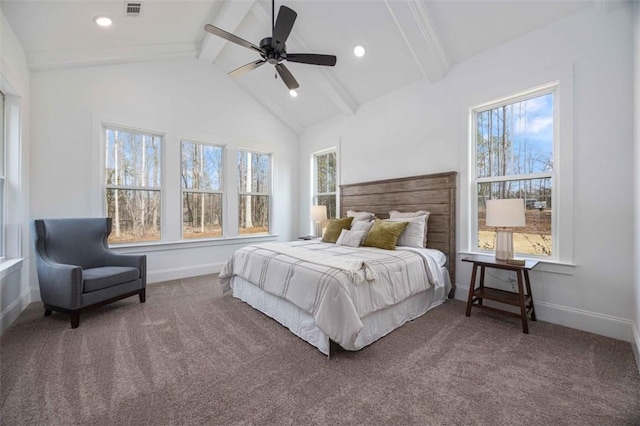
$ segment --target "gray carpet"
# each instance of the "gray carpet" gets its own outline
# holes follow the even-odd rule
[[[40,303],[31,304],[5,333],[0,343],[2,424],[38,424],[121,424],[144,425],[187,424],[286,424],[557,425],[617,425],[640,424],[640,380],[629,344],[543,322],[531,323],[529,335],[522,335],[519,320],[475,311],[466,319],[463,302],[450,301],[356,353],[335,349],[330,359],[267,317],[237,299],[221,295],[215,275],[148,286],[146,304],[132,298],[83,314],[79,329],[71,330],[68,316],[56,313],[45,319]]]

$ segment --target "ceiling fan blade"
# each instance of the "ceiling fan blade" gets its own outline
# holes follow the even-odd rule
[[[257,60],[259,61],[252,62],[242,66],[234,70],[229,72],[228,75],[231,77],[237,77],[245,74],[261,66],[267,62],[264,60]]]
[[[283,51],[287,39],[288,39],[297,16],[297,13],[291,9],[285,6],[281,6],[273,29],[272,40],[272,46],[277,53]]]
[[[235,35],[209,24],[205,24],[204,30],[219,37],[220,37],[244,47],[254,50],[260,53],[264,53],[262,49],[255,45]]]
[[[275,65],[276,70],[285,84],[289,90],[293,90],[298,88],[299,84],[289,70],[282,64],[280,63]]]
[[[328,66],[334,66],[337,60],[336,56],[331,55],[315,54],[310,54],[286,53],[286,60],[292,62],[303,63],[308,64]]]

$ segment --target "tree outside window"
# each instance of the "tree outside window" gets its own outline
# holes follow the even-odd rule
[[[477,199],[476,207],[477,215],[477,249],[495,250],[495,229],[485,226],[486,201],[490,199],[520,198],[525,200],[526,227],[514,228],[514,251],[521,254],[551,256],[554,250],[552,229],[554,209],[552,196],[554,181],[554,87],[543,92],[539,92],[497,103],[485,108],[479,108],[473,111],[474,123],[475,172],[474,176]]]
[[[112,218],[113,225],[109,243],[128,243],[161,240],[161,153],[162,137],[149,133],[111,127],[104,127],[106,152],[105,159],[106,201],[107,215]]]
[[[269,234],[271,189],[271,155],[247,151],[239,151],[237,159],[238,168],[239,218],[239,235],[256,234]]]
[[[327,208],[327,216],[328,220],[337,218],[337,153],[333,151],[320,154],[314,154],[314,192],[313,201],[315,205],[325,205]]]
[[[182,235],[184,239],[207,238],[222,237],[223,161],[223,147],[190,141],[183,141],[181,147],[182,224]]]

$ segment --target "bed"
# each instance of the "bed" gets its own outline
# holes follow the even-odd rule
[[[426,248],[398,247],[394,250],[365,247],[353,248],[314,240],[285,243],[270,243],[247,246],[235,252],[220,274],[221,283],[226,290],[258,310],[273,318],[323,353],[329,355],[332,340],[347,350],[358,350],[372,343],[397,328],[445,302],[447,296],[453,297],[455,290],[455,226],[456,172],[443,173],[344,185],[340,187],[341,216],[346,217],[349,210],[367,211],[384,220],[392,210],[408,212],[422,210],[430,211],[426,231]]]

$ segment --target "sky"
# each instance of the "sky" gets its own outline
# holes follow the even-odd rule
[[[553,93],[543,95],[513,103],[507,110],[507,120],[513,150],[508,155],[513,155],[514,164],[518,163],[518,156],[520,156],[520,164],[524,164],[526,158],[536,158],[540,160],[533,163],[533,170],[521,170],[520,173],[543,172],[545,167],[553,157]],[[502,107],[490,110],[496,112],[492,121],[494,138],[501,133],[502,122],[497,118],[502,116]],[[486,139],[488,130],[485,125],[479,125],[479,131]],[[515,166],[510,168],[507,174],[516,174]],[[488,113],[483,111],[485,122],[487,122]],[[496,176],[498,172],[494,170],[492,175]]]

